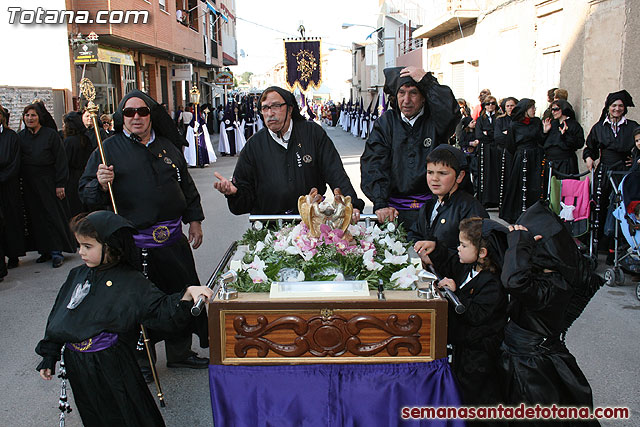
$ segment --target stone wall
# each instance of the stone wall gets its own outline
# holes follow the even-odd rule
[[[32,87],[20,87],[0,86],[0,104],[9,111],[10,115],[9,127],[17,132],[20,128],[20,124],[23,108],[31,103],[36,99],[42,100],[45,104],[49,112],[53,115],[54,111],[54,101],[52,88]]]

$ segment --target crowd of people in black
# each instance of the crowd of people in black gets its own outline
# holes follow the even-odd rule
[[[478,105],[472,109],[430,74],[413,67],[385,69],[385,91],[390,94],[389,111],[354,120],[350,111],[329,106],[330,123],[351,129],[356,124],[358,136],[368,135],[361,161],[362,187],[380,221],[399,219],[414,236],[415,248],[425,265],[432,265],[450,280],[440,283],[468,299],[468,307],[492,307],[488,317],[478,311],[450,321],[450,331],[465,327],[464,321],[473,322],[480,339],[481,349],[471,334],[458,343],[458,357],[487,367],[501,356],[501,375],[507,379],[506,389],[492,389],[480,401],[476,392],[464,395],[480,383],[490,387],[491,372],[470,378],[470,384],[462,384],[464,403],[500,402],[507,392],[509,402],[540,402],[591,405],[591,388],[559,336],[567,327],[566,307],[580,287],[592,280],[573,241],[537,202],[545,197],[549,169],[571,175],[579,172],[578,150],[601,188],[600,201],[606,205],[610,191],[604,172],[639,167],[640,129],[637,122],[625,117],[634,100],[625,89],[608,95],[601,116],[586,138],[563,89],[549,91],[549,107],[539,119],[533,99],[495,98],[487,88],[481,91]],[[177,291],[165,283],[172,276],[161,268],[172,263],[175,282],[199,283],[189,243],[196,249],[202,241],[203,208],[183,155],[185,127],[194,121],[190,106],[170,118],[165,107],[138,90],[125,96],[113,118],[104,115],[96,124],[88,111],[65,114],[62,137],[42,101],[27,105],[22,112],[24,128],[17,133],[8,128],[9,112],[0,106],[0,204],[2,219],[0,278],[28,251],[39,251],[37,262],[51,261],[55,269],[64,262],[63,252],[75,252],[78,244],[67,224],[79,213],[110,205],[107,191],[112,186],[121,203],[120,214],[133,224],[139,234],[134,239],[144,266],[149,259],[148,277],[168,295]],[[215,188],[226,196],[231,213],[295,213],[295,198],[315,188],[338,187],[354,198],[354,222],[365,204],[358,199],[335,149],[324,130],[301,115],[293,93],[274,86],[266,90],[253,106],[251,96],[211,115],[211,127],[226,135],[227,126],[236,132],[237,113],[243,112],[243,123],[252,126],[263,119],[266,129],[253,136],[248,149],[238,149],[239,159],[231,181],[218,174]],[[205,348],[206,334],[196,321],[179,338],[168,342],[167,359],[175,367],[206,368],[208,362],[191,353],[191,332],[198,330]],[[96,149],[98,137],[112,141],[106,148],[109,158],[117,158],[118,170],[102,164]],[[513,225],[510,230],[487,218],[486,208],[497,208],[501,218]],[[156,231],[169,228],[175,236],[156,245]],[[76,235],[108,244],[107,235],[86,235],[75,230]],[[534,387],[542,372],[560,375]],[[566,385],[566,394],[537,396],[558,388]],[[508,323],[505,291],[512,297]],[[181,234],[181,222],[189,225],[189,237]],[[40,367],[45,371],[56,366],[53,359]],[[250,112],[262,112],[252,123]],[[601,208],[602,224],[608,209]],[[38,353],[53,358],[54,351]],[[528,382],[522,391],[517,381]],[[103,253],[96,266],[106,262]]]

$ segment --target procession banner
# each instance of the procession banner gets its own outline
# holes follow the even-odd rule
[[[284,39],[285,50],[286,80],[289,87],[292,91],[297,85],[302,92],[306,92],[309,88],[318,88],[321,84],[321,38],[315,39],[306,38],[302,39]]]

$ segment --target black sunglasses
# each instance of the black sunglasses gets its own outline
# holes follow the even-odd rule
[[[496,106],[498,104],[495,102],[489,102],[484,105],[492,105]]]
[[[135,116],[136,112],[140,117],[145,117],[149,115],[150,111],[149,107],[144,106],[146,107],[132,108],[127,108],[123,109],[123,115],[130,118]]]
[[[554,107],[550,109],[552,110],[550,111],[554,111],[554,112],[562,110],[560,109],[562,108]]]

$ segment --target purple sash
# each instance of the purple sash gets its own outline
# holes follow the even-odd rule
[[[389,206],[394,208],[398,210],[419,210],[425,202],[433,198],[433,194],[421,194],[405,197],[389,197]]]
[[[83,341],[79,343],[67,343],[67,348],[74,351],[79,352],[96,352],[104,350],[116,344],[118,340],[118,335],[114,333],[102,332],[102,333]]]
[[[138,233],[133,236],[135,244],[138,248],[155,248],[173,245],[182,236],[181,221],[181,217],[178,218],[173,220],[160,222],[146,229],[138,230]]]

